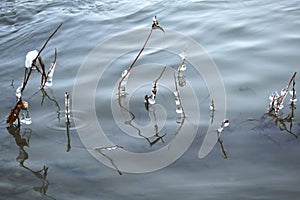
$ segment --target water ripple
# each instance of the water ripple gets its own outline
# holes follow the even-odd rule
[[[66,119],[64,111],[59,111],[61,112],[50,112],[42,116],[40,120],[38,120],[42,123],[43,122],[47,123],[45,125],[45,127],[51,130],[54,130],[65,131],[67,126],[66,121]],[[79,117],[82,116],[83,112],[79,111],[72,111],[71,114],[70,119],[70,123],[69,130],[71,131],[80,129],[85,128],[88,124],[88,122],[82,118]],[[82,123],[80,123],[80,126],[75,126],[74,120],[74,116],[78,117],[78,120],[82,121]]]

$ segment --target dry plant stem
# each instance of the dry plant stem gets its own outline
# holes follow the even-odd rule
[[[55,47],[54,59],[52,64],[46,76],[47,79],[49,75],[53,69],[56,63],[57,54],[57,50]]]
[[[296,77],[297,72],[295,72],[289,82],[286,88],[285,87],[284,95],[281,96],[283,97],[281,97],[279,102],[277,104],[275,111],[275,116],[278,116],[279,109],[280,105],[282,105],[285,99],[289,89],[293,81],[295,80],[295,75]]]
[[[41,84],[41,89],[43,89],[44,88],[46,83],[48,79],[48,77],[51,72],[56,64],[57,53],[57,49],[55,47],[54,59],[50,68],[49,67],[49,71],[48,71],[46,75],[45,73],[43,80]]]
[[[38,59],[42,70],[41,73],[42,75],[41,80],[41,84],[42,86],[45,81],[46,74],[45,69],[45,65],[43,60],[41,56],[39,56]],[[38,69],[37,66],[36,68]]]
[[[32,70],[33,66],[37,65],[36,64],[36,61],[39,57],[41,53],[44,49],[50,40],[56,33],[62,25],[63,24],[62,22],[48,38],[38,53],[38,55],[36,57],[32,62],[31,66],[27,75],[26,78],[24,76],[23,87],[21,89],[21,95],[25,89],[26,86],[30,76],[33,69]]]
[[[66,124],[70,124],[69,115],[70,115],[69,108],[69,94],[67,91],[65,94],[65,110],[66,120]]]
[[[176,77],[175,72],[174,73],[175,88],[177,93],[177,95],[181,109],[182,109],[182,113],[184,118],[186,117],[184,109],[182,103],[178,88]]]
[[[16,121],[14,120],[18,120],[18,126],[20,126],[20,122],[19,115],[21,108],[22,110],[23,103],[21,97],[17,102],[14,107],[11,111],[11,112],[7,119],[7,123],[12,123]]]
[[[156,97],[157,89],[157,82],[159,81],[166,69],[166,66],[165,66],[159,76],[154,82],[154,84],[152,90],[153,95],[154,93],[154,98]],[[149,110],[149,103],[148,99],[151,98],[152,95],[148,96],[148,95],[145,96],[146,104],[146,109]]]
[[[152,36],[153,28],[151,28],[151,30],[143,46],[134,60],[127,70],[127,73],[123,76],[119,82],[118,87],[118,95],[119,99],[121,94],[120,93],[121,85],[123,81],[128,75],[131,70],[136,62],[143,51],[150,38],[151,34]]]
[[[274,104],[276,99],[275,94],[272,100],[272,102],[269,108],[268,115],[272,115],[272,113],[274,109]]]
[[[166,69],[166,66],[165,66],[159,76],[154,82],[155,87],[157,83],[159,80],[160,80]]]

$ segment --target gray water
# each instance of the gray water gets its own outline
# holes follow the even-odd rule
[[[0,199],[169,199],[296,199],[300,197],[299,155],[300,145],[299,141],[300,125],[299,111],[295,109],[295,116],[292,122],[292,134],[280,128],[271,117],[266,117],[269,102],[268,97],[272,92],[285,87],[294,72],[299,72],[300,26],[300,6],[297,0],[281,1],[259,0],[245,1],[155,1],[41,1],[0,1],[0,42],[1,46],[0,71],[1,104],[0,147]],[[224,130],[221,136],[228,158],[224,160],[219,143],[204,159],[198,159],[198,152],[208,127],[210,117],[208,92],[202,79],[194,83],[200,103],[201,116],[199,130],[191,147],[175,162],[163,169],[149,173],[141,174],[124,173],[120,175],[116,170],[107,167],[91,156],[83,145],[72,122],[68,136],[64,119],[58,121],[57,112],[64,116],[64,92],[72,92],[77,71],[88,55],[97,45],[123,32],[151,26],[153,15],[157,15],[160,23],[164,28],[177,31],[201,44],[216,64],[223,79],[227,98],[227,117],[230,121],[230,126]],[[47,46],[42,55],[48,66],[53,58],[54,48],[58,49],[58,54],[53,87],[46,89],[49,96],[60,104],[60,109],[46,97],[42,105],[42,94],[38,91],[40,78],[37,73],[33,74],[23,96],[30,103],[30,112],[33,122],[30,126],[22,124],[20,130],[16,128],[7,128],[6,119],[15,102],[15,90],[23,81],[25,54],[32,49],[39,49],[53,30],[62,21],[63,26]],[[117,137],[118,131],[109,112],[97,104],[97,111],[110,131],[110,137],[133,151],[151,151],[162,147],[171,140],[171,136],[167,137],[165,143],[159,142],[151,148],[145,139],[133,144],[124,137]],[[100,89],[105,92],[97,93],[96,100],[112,98],[110,90],[119,78],[121,72],[129,66],[137,52],[134,52],[119,59],[123,66],[110,68],[111,79]],[[287,104],[282,112],[285,117],[290,111]],[[179,60],[170,60],[165,64],[176,65]],[[154,54],[154,59],[157,61],[163,58],[158,54]],[[187,71],[186,76],[192,79],[193,73]],[[296,91],[300,80],[298,75],[296,79]],[[143,90],[134,95],[143,94]],[[81,110],[72,110],[79,114]],[[140,57],[142,62],[147,57]],[[27,140],[27,147],[22,139]],[[141,115],[139,123],[143,123]]]

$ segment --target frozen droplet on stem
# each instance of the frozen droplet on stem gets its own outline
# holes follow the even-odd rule
[[[30,68],[32,65],[33,60],[38,56],[38,52],[37,50],[33,50],[31,51],[30,51],[26,54],[25,65],[26,68]]]
[[[153,105],[154,103],[155,105],[155,99],[152,95],[148,100],[149,104]]]
[[[290,90],[289,93],[291,97],[296,96],[296,91]]]
[[[180,65],[179,70],[180,71],[185,71],[187,68],[185,63],[182,63],[182,65]]]
[[[213,111],[215,110],[214,100],[212,98],[210,106],[210,110]]]
[[[277,91],[273,92],[269,97],[269,99],[272,103],[275,99],[276,101],[279,97],[279,95]]]
[[[128,81],[128,77],[130,73],[130,72],[127,71],[129,70],[124,70],[121,75],[121,76],[123,79],[121,83],[121,88],[122,86],[125,91],[125,87]]]
[[[220,133],[223,131],[223,128],[221,127],[217,129],[217,132]]]
[[[175,98],[175,103],[177,106],[180,105],[180,102],[178,98]]]
[[[278,107],[279,110],[283,109],[284,105],[282,104],[281,103]]]
[[[187,55],[185,51],[184,51],[180,53],[179,54],[180,58],[183,60],[185,60]]]
[[[157,17],[155,16],[153,16],[153,23],[157,23]]]
[[[297,102],[296,93],[296,91],[295,90],[291,90],[290,92],[289,90],[290,97],[291,95],[290,102],[295,102],[293,103]]]
[[[284,96],[286,92],[286,88],[283,88],[280,93],[282,95],[280,96]]]
[[[296,103],[297,101],[297,99],[296,98],[292,99],[291,97],[290,102],[292,102]]]
[[[223,127],[228,127],[229,125],[229,120],[228,119],[224,119],[222,123]]]
[[[123,77],[127,75],[128,71],[127,69],[123,71],[121,75],[121,77]]]
[[[177,106],[176,109],[176,113],[181,114],[183,113],[181,106]]]
[[[48,73],[46,84],[45,82],[45,86],[50,87],[52,86],[53,82],[53,78],[54,72],[56,65],[56,63],[52,63],[52,65],[50,69],[52,70]]]
[[[178,93],[179,92],[175,91],[173,93],[175,97],[178,97]]]
[[[180,87],[184,87],[186,85],[186,81],[184,77],[185,76],[178,76],[178,83]]]
[[[30,125],[32,122],[30,115],[29,116],[29,112],[27,109],[26,114],[24,113],[22,113],[22,118],[21,116],[20,122],[27,125]]]
[[[23,84],[17,88],[15,94],[18,100],[19,99],[20,99],[22,95],[21,90],[22,92]]]

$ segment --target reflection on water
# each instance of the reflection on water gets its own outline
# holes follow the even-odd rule
[[[28,160],[29,156],[27,152],[25,151],[25,147],[29,147],[30,137],[31,133],[31,129],[27,128],[24,129],[24,132],[21,136],[20,131],[20,126],[14,125],[15,124],[11,124],[7,127],[7,131],[14,137],[16,145],[19,147],[19,154],[16,159],[20,164],[21,168],[22,167],[31,173],[38,179],[42,182],[42,185],[34,188],[35,191],[39,192],[42,197],[47,197],[51,199],[55,199],[55,198],[47,194],[49,183],[47,179],[48,172],[48,168],[44,165],[42,169],[40,170],[34,170],[26,166],[24,162]]]
[[[298,138],[298,137],[293,131],[293,122],[295,115],[295,110],[296,108],[295,103],[297,100],[296,96],[295,85],[296,81],[295,80],[297,72],[295,72],[289,82],[287,86],[281,90],[280,94],[276,91],[269,97],[270,103],[268,112],[261,117],[260,124],[259,126],[264,127],[271,128],[275,126],[279,127],[280,131],[284,131],[290,134],[296,138]],[[288,104],[289,106],[289,112],[286,116],[283,111],[282,111],[285,106],[285,101],[288,94],[288,92],[291,96]],[[292,86],[292,90],[289,90],[291,86]]]
[[[102,148],[93,148],[97,151],[103,156],[109,160],[111,164],[119,174],[120,175],[122,175],[122,173],[118,168],[116,164],[114,162],[112,158],[105,154],[105,152],[103,152],[107,149],[104,147],[100,147]]]
[[[156,115],[155,113],[156,111],[154,107],[150,107],[152,108],[149,111],[150,115],[153,115],[154,121],[154,133],[152,137],[154,137],[154,138],[152,141],[150,137],[147,137],[142,134],[139,134],[139,136],[141,136],[143,138],[149,143],[150,147],[151,147],[160,141],[163,143],[164,143],[163,137],[164,138],[167,134],[167,132],[161,134],[163,135],[160,135],[159,131],[159,127],[158,127]]]
[[[273,113],[269,113],[269,112],[264,114],[259,121],[259,124],[255,129],[264,134],[264,133],[273,132],[270,130],[279,130],[283,132],[285,132],[291,135],[296,138],[298,138],[298,135],[294,133],[293,127],[294,128],[293,124],[294,118],[294,113],[296,108],[294,104],[295,103],[291,103],[289,111],[289,114],[285,116],[283,113],[281,115],[277,116],[276,117]]]
[[[34,170],[26,165],[25,162],[29,158],[29,154],[26,152],[25,147],[29,148],[30,137],[31,135],[32,130],[29,128],[24,128],[24,132],[21,136],[21,127],[19,123],[16,125],[13,123],[9,123],[9,126],[7,126],[7,131],[14,137],[16,145],[19,147],[19,154],[16,159],[20,164],[21,167],[25,169],[31,173],[38,179],[41,181],[42,185],[37,187],[33,187],[34,191],[39,192],[42,197],[45,197],[51,199],[55,199],[55,198],[47,194],[49,183],[47,179],[48,171],[49,167],[44,165],[41,170]],[[40,92],[41,92],[42,95],[41,100],[41,106],[43,106],[45,99],[48,99],[57,109],[56,114],[57,112],[57,119],[59,122],[61,118],[60,115],[60,106],[57,100],[48,94],[48,92],[43,88],[41,88],[28,99],[30,99],[34,96]],[[69,120],[65,122],[66,129],[67,143],[67,147],[66,151],[69,152],[71,149],[71,142],[69,130],[70,124],[70,120]]]
[[[57,109],[56,114],[57,112],[57,120],[60,121],[60,111],[61,109],[59,104],[57,100],[49,95],[48,96],[48,92],[43,88],[41,89],[42,95],[41,105],[42,107],[45,98],[46,98],[55,105]],[[50,91],[52,92],[51,88]]]

